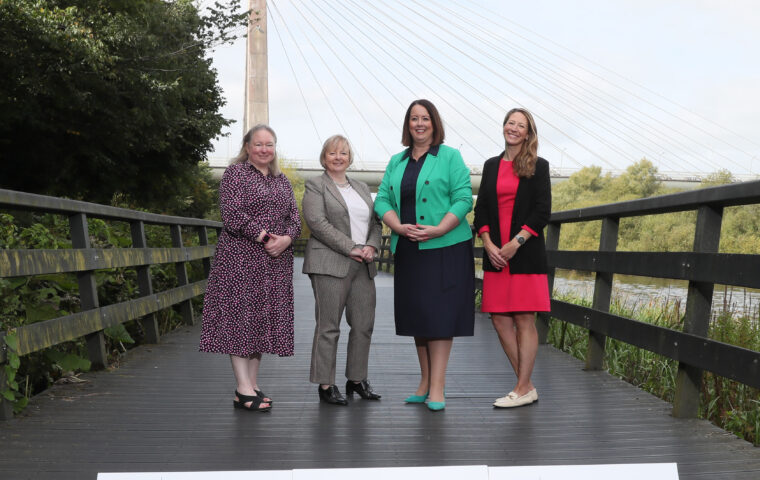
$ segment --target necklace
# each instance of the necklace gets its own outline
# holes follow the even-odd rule
[[[350,186],[350,183],[347,179],[345,182],[341,183],[334,180],[332,181],[336,184],[335,185],[341,188],[345,188]]]

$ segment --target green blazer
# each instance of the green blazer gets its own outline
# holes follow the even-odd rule
[[[465,218],[473,204],[470,172],[465,164],[459,151],[445,145],[430,148],[418,178],[416,188],[416,204],[417,224],[438,225],[447,212],[452,212],[459,220],[459,224],[443,236],[419,243],[419,249],[430,249],[450,246],[472,238],[471,228]],[[381,219],[390,210],[394,210],[400,219],[400,185],[406,167],[409,161],[409,148],[391,157],[378,190],[374,205],[375,211]],[[398,235],[394,231],[391,236],[391,250],[394,254],[398,241]]]

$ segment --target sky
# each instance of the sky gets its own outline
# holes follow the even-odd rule
[[[467,164],[476,169],[503,149],[502,122],[507,109],[520,105],[536,116],[540,145],[539,154],[561,173],[596,164],[606,171],[620,171],[643,157],[653,162],[661,173],[706,175],[725,168],[738,177],[751,178],[760,173],[760,41],[760,8],[751,0],[602,0],[552,1],[388,0],[384,2],[355,0],[268,0],[269,122],[278,134],[278,153],[296,165],[315,166],[324,139],[338,133],[348,136],[356,155],[355,168],[383,169],[390,155],[404,149],[400,142],[403,116],[411,100],[428,97],[439,109],[446,129],[446,144],[460,149]],[[223,165],[239,150],[242,137],[245,70],[245,40],[215,49],[212,59],[227,100],[223,115],[237,122],[227,129],[230,136],[218,139],[209,157],[211,165]]]

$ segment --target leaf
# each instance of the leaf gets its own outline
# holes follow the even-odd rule
[[[104,329],[104,333],[107,337],[119,342],[133,344],[135,343],[134,339],[130,336],[123,324],[118,324]]]
[[[14,278],[10,278],[6,279],[11,289],[15,289],[24,284],[28,281],[27,277],[12,277]]]
[[[13,352],[9,352],[8,357],[8,362],[9,366],[15,370],[19,369],[20,363],[20,358]]]
[[[34,323],[59,317],[61,315],[54,305],[45,303],[40,305],[27,305],[26,312],[27,323]]]
[[[79,370],[83,371],[87,371],[91,368],[91,363],[89,360],[72,353],[66,353],[55,350],[48,350],[44,353],[46,357],[55,363],[64,371],[75,371]]]
[[[17,333],[13,332],[4,337],[5,342],[11,350],[12,351],[17,351],[18,349],[18,340]]]
[[[1,391],[2,397],[11,402],[15,402],[15,397],[14,392],[8,389],[6,389]]]
[[[27,406],[28,402],[28,398],[24,397],[26,396],[22,396],[15,402],[14,407],[14,411],[15,413],[19,413]]]

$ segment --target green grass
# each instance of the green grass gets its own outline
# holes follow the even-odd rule
[[[760,391],[740,383],[710,373],[705,371],[701,392],[699,416],[760,447]],[[669,402],[673,401],[678,365],[676,361],[613,339],[607,339],[604,368],[610,373]],[[760,352],[760,323],[758,319],[724,310],[712,318],[709,335],[712,339]],[[610,309],[611,313],[659,326],[681,331],[683,326],[683,311],[681,303],[672,299],[663,299],[645,304],[627,305],[624,299],[614,297]],[[584,359],[588,343],[588,330],[562,321],[552,321],[547,342],[579,359]],[[590,307],[590,300],[565,294],[555,294],[555,299]]]

